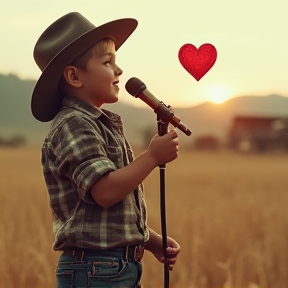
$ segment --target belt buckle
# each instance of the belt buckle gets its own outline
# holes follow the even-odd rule
[[[136,247],[135,245],[134,252],[134,259],[135,261],[140,263],[142,259],[144,254],[144,250],[145,250],[143,245],[137,245]]]

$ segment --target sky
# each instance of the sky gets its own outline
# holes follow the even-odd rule
[[[125,84],[132,76],[142,80],[153,94],[167,105],[174,107],[185,107],[197,105],[207,101],[220,102],[232,97],[251,95],[262,96],[278,94],[288,97],[288,0],[80,0],[24,0],[0,0],[0,73],[13,73],[24,79],[38,79],[41,73],[33,58],[34,45],[41,34],[51,23],[67,13],[78,11],[96,26],[121,18],[136,18],[139,23],[137,29],[117,52],[117,63],[124,72],[120,79],[120,100],[136,106],[147,105],[127,94]],[[212,44],[217,49],[217,59],[214,65],[200,81],[196,81],[182,66],[178,58],[179,49],[185,44],[192,44],[197,48],[206,43]]]

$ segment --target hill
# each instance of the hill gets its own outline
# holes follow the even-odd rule
[[[231,124],[233,117],[237,115],[288,116],[288,97],[278,95],[258,96],[254,95],[233,98],[220,105],[208,102],[195,106],[184,108],[177,108],[173,109],[175,113],[192,131],[192,136],[188,137],[179,131],[180,143],[187,144],[201,135],[214,135],[224,139]],[[49,128],[49,123],[41,123],[34,119],[31,113],[30,106],[31,96],[36,80],[23,80],[12,74],[6,75],[0,74],[0,136],[5,137],[9,137],[13,135],[23,135],[28,141],[28,145],[41,145],[43,139]],[[112,105],[105,105],[104,107],[121,115],[124,121],[126,134],[132,144],[139,145],[143,143],[143,135],[148,132],[157,132],[156,115],[149,107],[145,108],[138,108],[122,102],[119,102]]]

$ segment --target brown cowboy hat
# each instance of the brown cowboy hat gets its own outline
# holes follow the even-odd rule
[[[31,107],[33,116],[38,120],[44,122],[50,121],[56,116],[62,105],[62,97],[58,90],[58,84],[64,70],[73,60],[92,45],[103,38],[108,37],[114,41],[116,51],[123,44],[136,28],[138,23],[137,20],[129,18],[116,20],[97,27],[90,22],[78,12],[73,12],[65,15],[53,23],[45,30],[36,43],[34,50],[34,58],[38,66],[42,72],[41,76],[37,82],[32,95]]]

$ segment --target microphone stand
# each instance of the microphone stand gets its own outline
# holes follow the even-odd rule
[[[163,254],[165,259],[164,264],[164,288],[169,288],[169,258],[166,250],[168,245],[167,244],[166,218],[165,199],[165,176],[166,164],[164,163],[159,165],[160,175],[160,200],[161,222],[162,238]],[[158,136],[162,136],[168,133],[168,127],[169,123],[182,130],[185,134],[189,136],[191,132],[185,125],[181,124],[179,118],[178,121],[180,122],[171,121],[173,119],[174,113],[171,109],[171,105],[167,106],[161,101],[161,105],[158,106],[154,111],[157,115]]]
[[[169,288],[169,261],[166,249],[168,245],[167,244],[167,238],[166,219],[165,196],[165,179],[166,163],[159,165],[160,177],[160,202],[161,224],[162,238],[163,254],[165,258],[164,267],[164,288]],[[167,107],[162,101],[160,106],[154,111],[157,115],[157,119],[158,135],[162,136],[168,133],[168,127],[171,116],[170,106]]]
[[[161,164],[160,166],[159,164],[160,178],[160,202],[161,224],[162,238],[163,254],[165,258],[164,267],[164,288],[169,288],[169,266],[168,257],[166,249],[168,245],[167,244],[167,240],[166,221],[166,217],[165,196],[165,176],[166,164]],[[157,118],[158,134],[160,136],[162,136],[168,133],[168,124],[170,123],[165,123],[158,119]]]

